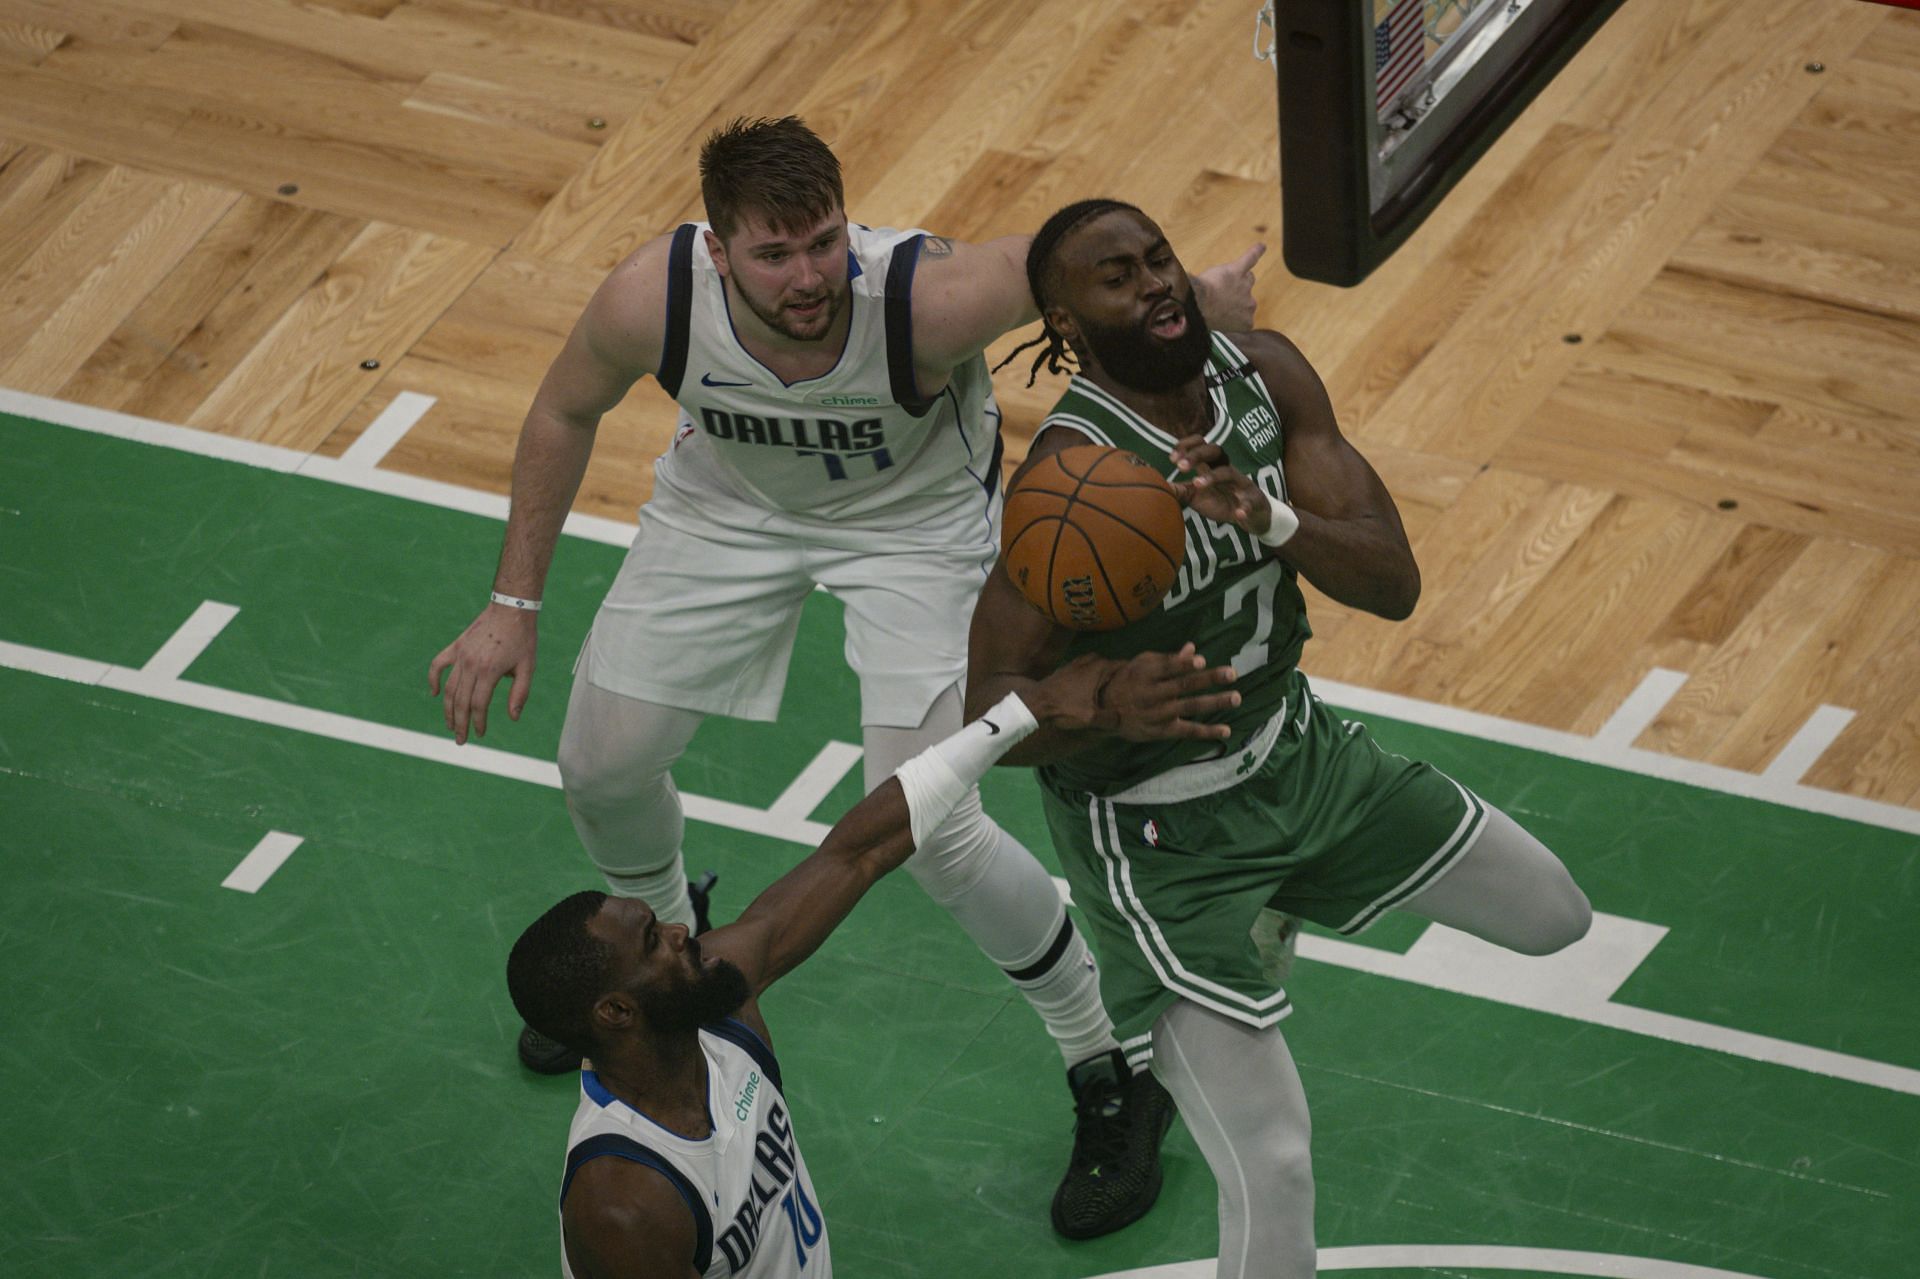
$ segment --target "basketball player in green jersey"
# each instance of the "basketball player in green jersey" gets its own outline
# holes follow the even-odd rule
[[[1080,370],[1034,440],[1032,459],[1088,442],[1125,448],[1164,470],[1186,506],[1187,550],[1175,584],[1153,616],[1113,633],[1080,633],[1060,628],[1027,604],[999,566],[985,585],[971,625],[969,716],[1070,660],[1107,663],[1100,704],[1124,709],[1138,697],[1153,653],[1193,642],[1208,664],[1232,668],[1239,703],[1210,718],[1231,730],[1225,741],[1142,742],[1114,734],[1034,733],[1001,763],[1038,765],[1050,830],[1100,960],[1103,995],[1130,1063],[1147,1062],[1170,1092],[1219,1181],[1220,1279],[1299,1279],[1316,1273],[1309,1119],[1301,1082],[1277,1024],[1291,1009],[1254,936],[1279,911],[1352,934],[1391,909],[1404,910],[1527,954],[1553,953],[1585,935],[1592,909],[1560,861],[1518,825],[1435,768],[1385,751],[1363,725],[1344,722],[1320,703],[1296,665],[1309,634],[1299,575],[1341,603],[1396,620],[1410,615],[1419,594],[1419,574],[1394,504],[1374,470],[1340,434],[1323,385],[1297,348],[1275,332],[1209,333],[1186,274],[1158,227],[1134,207],[1101,199],[1063,208],[1034,238],[1026,266],[1049,344],[1035,364],[1073,352]]]

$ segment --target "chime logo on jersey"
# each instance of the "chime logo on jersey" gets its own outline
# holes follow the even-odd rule
[[[751,1072],[736,1101],[736,1118],[744,1123],[750,1114],[761,1079],[759,1072]]]
[[[755,1165],[746,1194],[729,1224],[715,1241],[736,1274],[746,1269],[761,1241],[763,1226],[773,1220],[775,1211],[785,1214],[791,1227],[799,1262],[804,1267],[808,1251],[818,1244],[824,1232],[823,1221],[804,1184],[797,1178],[798,1156],[788,1117],[778,1098],[769,1104],[765,1129],[755,1136]]]

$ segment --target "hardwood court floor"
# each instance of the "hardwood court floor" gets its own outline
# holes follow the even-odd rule
[[[1057,204],[1098,192],[1132,199],[1160,217],[1191,266],[1279,237],[1271,72],[1249,56],[1254,5],[1244,0],[1087,5],[1084,0],[766,0],[0,0],[0,386],[336,456],[403,390],[436,399],[382,466],[503,491],[520,414],[544,366],[600,275],[640,240],[699,212],[691,157],[705,131],[737,113],[802,113],[841,153],[855,217],[974,238],[1032,229]],[[1259,284],[1262,323],[1292,334],[1323,372],[1346,427],[1400,500],[1427,577],[1415,618],[1394,626],[1315,600],[1311,674],[1558,729],[1597,732],[1656,666],[1686,679],[1632,739],[1640,747],[1793,782],[1782,752],[1823,705],[1837,737],[1799,742],[1807,784],[1893,805],[1920,807],[1920,13],[1849,0],[1630,0],[1395,259],[1351,292],[1292,280],[1272,256]],[[603,427],[580,509],[628,519],[673,419],[649,383]],[[1001,374],[1015,458],[1058,383],[1025,389]]]

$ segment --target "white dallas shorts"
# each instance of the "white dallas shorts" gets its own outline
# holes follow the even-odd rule
[[[917,728],[935,697],[965,678],[968,629],[977,596],[998,553],[1001,495],[980,490],[968,501],[941,500],[921,517],[891,514],[888,529],[855,521],[822,521],[770,510],[723,492],[687,489],[657,481],[653,498],[640,510],[639,532],[600,610],[581,655],[589,682],[600,688],[658,704],[749,720],[772,721],[778,715],[801,606],[818,584],[845,604],[846,660],[860,680],[863,726]]]

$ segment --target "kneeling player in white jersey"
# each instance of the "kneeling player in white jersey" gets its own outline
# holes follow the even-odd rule
[[[575,829],[615,895],[645,897],[664,920],[693,925],[681,848],[683,813],[669,771],[706,714],[774,720],[803,601],[819,585],[845,602],[846,658],[860,678],[867,786],[879,785],[905,758],[960,726],[968,615],[998,551],[1000,422],[981,352],[1003,333],[1037,317],[1024,277],[1025,236],[973,245],[847,223],[837,160],[822,141],[793,118],[734,124],[709,137],[700,160],[708,225],[690,223],[635,250],[598,290],[540,388],[519,437],[508,526],[490,605],[431,665],[430,680],[447,673],[446,721],[458,740],[483,731],[497,681],[512,675],[508,712],[517,718],[533,676],[538,605],[560,527],[583,474],[600,419],[642,375],[653,374],[683,410],[628,557],[604,602],[578,661],[558,761]],[[1054,1225],[1072,1238],[1103,1234],[1141,1215],[1158,1191],[1158,1139],[1172,1108],[1149,1076],[1131,1077],[1100,999],[1093,962],[1039,862],[988,817],[970,793],[909,864],[909,872],[1028,997],[1062,1051],[1076,1107],[1075,1153],[1053,1204]],[[1215,270],[1206,305],[1229,327],[1251,321],[1250,267],[1257,252]],[[577,1067],[577,1055],[528,1031],[520,1054],[531,1068],[557,1073]],[[1155,1140],[1125,1143],[1144,1109]]]
[[[828,1235],[785,1096],[782,1072],[756,1001],[760,992],[807,957],[882,875],[902,864],[998,759],[1040,725],[1066,733],[1097,727],[1152,737],[1212,737],[1221,732],[1197,720],[1234,702],[1226,671],[1206,668],[1189,650],[1152,658],[1160,675],[1146,710],[1121,720],[1095,709],[1098,689],[1091,665],[1068,668],[1002,702],[973,724],[909,760],[837,823],[817,850],[760,894],[738,919],[695,938],[685,925],[663,923],[645,902],[590,891],[559,902],[522,934],[508,958],[508,983],[515,1005],[527,1022],[589,1059],[569,1137],[560,1198],[564,1272],[570,1279],[681,1276],[827,1279],[832,1270]]]

